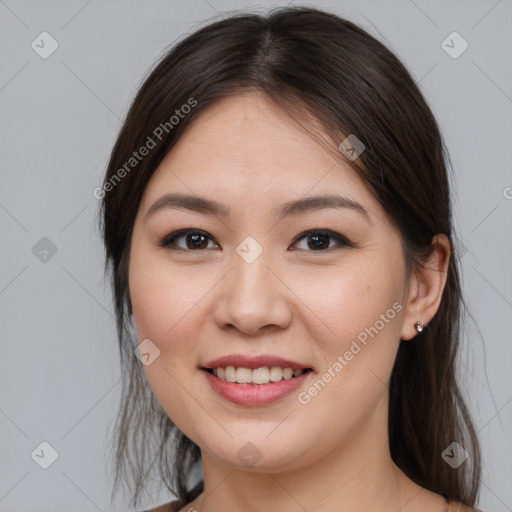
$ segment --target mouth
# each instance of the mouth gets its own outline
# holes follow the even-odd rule
[[[252,356],[241,354],[232,354],[207,362],[199,367],[210,387],[217,395],[239,406],[256,407],[266,406],[274,402],[284,400],[310,381],[310,375],[316,371],[314,367],[271,354],[263,354]]]
[[[217,366],[213,368],[204,367],[200,369],[211,389],[220,397],[238,406],[249,407],[260,407],[267,406],[275,402],[280,402],[293,395],[301,388],[305,387],[314,373],[312,368],[301,368],[270,366],[259,366],[254,368],[229,366]]]
[[[202,370],[223,381],[234,384],[245,385],[266,385],[280,382],[286,380],[292,380],[312,371],[312,368],[298,368],[274,366],[263,366],[255,368],[230,366],[224,367],[220,366],[213,368],[201,368]]]

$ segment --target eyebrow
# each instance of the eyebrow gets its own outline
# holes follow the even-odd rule
[[[367,221],[371,223],[370,215],[366,209],[360,204],[346,197],[333,194],[328,195],[313,196],[283,203],[278,207],[273,210],[275,217],[280,220],[285,217],[298,215],[327,208],[348,209],[356,212],[362,215]],[[163,209],[179,209],[190,210],[195,212],[223,217],[227,217],[231,214],[228,206],[215,200],[198,196],[170,193],[161,197],[153,203],[146,214],[145,219],[157,212]]]

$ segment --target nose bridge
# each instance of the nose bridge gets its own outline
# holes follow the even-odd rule
[[[255,248],[251,246],[251,242],[240,244],[233,258],[233,268],[231,274],[231,280],[228,293],[231,301],[239,308],[249,313],[255,314],[258,311],[268,310],[271,305],[272,298],[277,292],[274,288],[275,283],[271,283],[269,277],[272,275],[268,268],[271,264],[269,255],[269,251],[262,251],[258,254]]]
[[[226,277],[222,290],[221,305],[217,310],[217,320],[219,324],[232,325],[245,332],[255,332],[263,326],[272,324],[284,327],[289,321],[289,310],[282,285],[270,269],[272,268],[272,260],[270,252],[255,244],[253,239],[242,242],[237,248],[232,261],[232,268]]]

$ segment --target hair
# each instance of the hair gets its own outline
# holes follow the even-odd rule
[[[216,100],[245,92],[259,91],[309,130],[315,123],[333,141],[340,144],[348,134],[355,134],[366,148],[354,161],[338,153],[357,173],[400,233],[408,273],[420,269],[432,253],[434,235],[445,234],[452,246],[445,287],[437,313],[414,342],[401,341],[390,379],[388,433],[391,457],[397,466],[416,483],[449,499],[473,506],[477,498],[480,484],[480,449],[474,426],[456,377],[463,301],[459,276],[459,257],[454,244],[449,179],[449,157],[437,123],[416,83],[399,59],[385,46],[360,27],[333,14],[310,7],[276,8],[265,16],[240,12],[196,30],[165,52],[145,78],[135,96],[109,158],[102,189],[101,228],[114,299],[118,342],[121,356],[122,396],[115,426],[113,497],[121,480],[132,490],[131,503],[137,507],[151,470],[158,463],[158,480],[177,496],[182,505],[194,500],[203,490],[202,478],[194,487],[189,484],[194,464],[200,462],[200,449],[171,421],[151,392],[139,360],[133,355],[132,312],[128,284],[129,254],[134,223],[143,192],[153,173],[190,123]],[[454,469],[443,460],[442,453],[455,440],[469,452],[469,461]],[[155,144],[144,157],[132,162],[133,152],[151,142]]]

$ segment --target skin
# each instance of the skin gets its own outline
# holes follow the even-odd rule
[[[451,248],[444,234],[435,237],[435,252],[423,270],[407,279],[399,232],[390,223],[384,211],[352,169],[300,129],[288,116],[261,93],[250,92],[220,100],[209,107],[190,125],[152,177],[145,189],[134,227],[129,268],[129,288],[139,340],[151,339],[161,354],[144,370],[155,396],[174,423],[201,448],[205,492],[181,510],[212,512],[231,510],[292,512],[297,511],[444,511],[445,499],[412,483],[391,460],[387,439],[388,383],[401,338],[417,344],[414,322],[429,323],[439,307]],[[315,368],[299,391],[307,390],[350,346],[359,334],[378,320],[396,302],[403,307],[306,406],[298,402],[297,392],[264,407],[243,407],[224,400],[212,390],[198,367],[215,358],[233,353],[253,355],[271,354],[289,358]],[[325,208],[276,221],[272,209],[284,202],[335,191],[357,202],[368,212],[369,220],[355,210]],[[169,192],[199,195],[225,203],[231,212],[228,218],[175,208],[163,208],[146,217],[148,210],[160,197]],[[199,250],[183,236],[175,242],[182,250],[160,247],[159,241],[174,231],[186,228],[200,229],[208,234]],[[341,246],[334,238],[322,238],[318,251],[307,234],[297,241],[297,236],[314,229],[328,229],[347,238],[358,247]],[[254,238],[264,250],[254,262],[248,264],[235,250],[248,235]],[[248,442],[252,442],[262,458],[250,468],[236,454]]]

